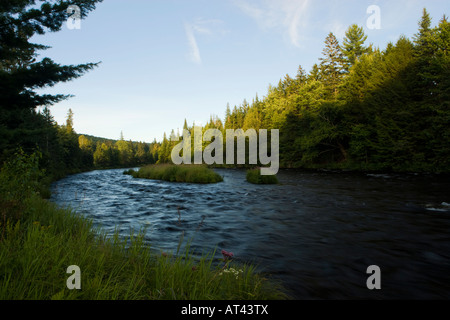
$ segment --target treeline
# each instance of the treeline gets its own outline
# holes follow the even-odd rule
[[[61,65],[48,58],[38,60],[39,52],[50,47],[30,42],[33,35],[59,31],[71,14],[67,10],[72,3],[68,1],[42,1],[39,8],[33,1],[7,1],[0,4],[0,164],[23,153],[29,154],[39,154],[41,158],[39,162],[41,169],[45,169],[48,181],[59,178],[67,174],[98,168],[132,166],[157,162],[159,143],[150,144],[126,141],[122,138],[118,141],[78,135],[73,129],[74,115],[70,109],[65,124],[58,125],[52,116],[49,107],[70,97],[70,95],[52,94],[40,94],[37,89],[45,89],[61,82],[67,82],[78,78],[99,65],[99,63],[89,63],[77,65]],[[86,18],[101,0],[88,0],[77,2],[82,18]]]
[[[80,149],[85,163],[96,168],[105,168],[141,166],[148,164],[153,164],[157,162],[159,157],[159,151],[161,144],[154,140],[154,142],[150,143],[127,141],[124,138],[122,133],[120,140],[113,140],[84,135],[80,135],[78,139]]]
[[[403,36],[395,43],[389,43],[384,50],[366,44],[367,37],[361,27],[354,25],[349,27],[341,45],[332,32],[326,38],[322,56],[308,73],[300,66],[295,77],[287,75],[275,86],[270,86],[267,95],[262,98],[256,96],[250,104],[246,101],[232,109],[227,106],[224,122],[212,118],[207,126],[222,129],[280,129],[280,159],[282,167],[297,168],[336,168],[358,170],[383,170],[406,171],[448,172],[450,167],[450,25],[445,15],[434,28],[428,12],[424,9],[417,34],[411,40]],[[161,147],[161,160],[170,162],[170,147],[175,145],[166,138]]]
[[[38,150],[42,157],[40,161],[41,167],[46,169],[48,175],[55,179],[59,178],[67,174],[89,170],[98,169],[139,166],[147,164],[152,164],[158,161],[158,154],[161,144],[155,141],[151,143],[125,141],[122,133],[120,140],[107,139],[86,135],[77,134],[73,128],[74,116],[73,111],[69,109],[65,124],[60,125],[55,121],[48,108],[44,108],[41,112],[33,110],[21,119],[21,127],[15,130],[4,130],[1,148],[2,156],[5,160],[14,156],[18,147],[30,154]]]

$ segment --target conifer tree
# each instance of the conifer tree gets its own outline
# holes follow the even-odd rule
[[[318,65],[319,64],[314,64],[308,76],[308,81],[320,81],[322,77],[321,75],[321,71]]]
[[[432,20],[426,8],[424,8],[423,11],[421,20],[419,22],[419,28],[418,32],[414,35],[413,39],[415,46],[416,52],[415,52],[417,56],[425,55],[430,53],[430,44],[432,32],[431,26]]]
[[[328,88],[329,92],[336,98],[340,81],[342,79],[345,68],[344,67],[344,57],[342,53],[341,48],[337,39],[331,31],[327,37],[325,41],[325,47],[323,51],[323,56],[320,60],[320,68],[324,83]]]
[[[17,0],[13,1],[1,1],[0,8],[0,126],[2,130],[0,138],[3,142],[0,151],[0,158],[9,149],[14,149],[18,146],[27,144],[32,145],[31,141],[36,139],[32,130],[27,134],[19,129],[25,126],[36,127],[38,120],[34,109],[39,106],[49,106],[66,99],[71,95],[53,94],[40,94],[36,90],[51,87],[60,82],[66,82],[77,78],[98,65],[98,63],[89,63],[77,65],[61,65],[48,58],[38,59],[38,52],[50,48],[45,46],[31,42],[32,36],[59,31],[72,13],[67,11],[69,5],[78,5],[81,14],[80,18],[86,18],[88,13],[95,9],[96,4],[103,0],[79,0],[71,1],[61,0],[57,1],[45,0],[38,1],[32,0]]]
[[[348,71],[362,55],[367,53],[370,51],[369,48],[364,46],[364,44],[367,39],[367,35],[365,35],[363,28],[353,23],[347,30],[343,42],[343,53],[345,57],[345,70]]]

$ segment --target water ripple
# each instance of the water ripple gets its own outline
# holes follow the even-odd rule
[[[124,234],[147,227],[146,240],[157,250],[168,251],[175,250],[182,234],[192,241],[192,248],[206,253],[216,249],[232,251],[239,260],[257,263],[260,269],[283,281],[295,298],[304,299],[450,299],[450,199],[446,190],[450,190],[450,181],[443,177],[408,175],[365,175],[312,172],[282,171],[279,175],[280,186],[256,186],[245,182],[245,172],[238,170],[217,170],[224,178],[224,182],[212,185],[176,184],[165,182],[137,179],[122,174],[123,169],[89,172],[68,177],[52,185],[52,201],[64,206],[71,206],[108,232],[113,232],[118,227]],[[366,288],[367,266],[379,265],[382,271],[383,289],[376,293]]]

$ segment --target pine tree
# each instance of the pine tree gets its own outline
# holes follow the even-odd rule
[[[363,28],[355,24],[349,27],[346,33],[343,43],[343,53],[345,57],[345,70],[348,71],[362,55],[367,53],[370,51],[369,48],[364,46],[364,44],[367,39],[367,35],[365,35]]]
[[[91,63],[65,66],[57,63],[48,58],[38,59],[38,51],[50,48],[45,46],[31,42],[32,36],[59,31],[70,15],[67,11],[68,5],[75,4],[80,8],[81,18],[85,18],[89,12],[95,9],[96,4],[102,0],[57,1],[45,0],[39,1],[40,8],[34,0],[22,0],[18,1],[2,1],[0,7],[0,127],[8,134],[2,134],[1,139],[5,139],[0,147],[0,157],[6,150],[25,145],[35,138],[31,135],[35,132],[21,130],[20,127],[37,125],[26,121],[32,121],[36,106],[49,106],[66,99],[71,95],[53,94],[39,94],[37,90],[51,87],[60,82],[66,82],[77,78],[98,65],[98,63]]]
[[[302,66],[299,66],[298,70],[297,71],[296,80],[299,84],[303,84],[307,79],[307,76],[305,71]]]
[[[67,116],[66,123],[66,128],[68,133],[70,133],[74,132],[73,126],[74,122],[74,114],[72,110],[73,109],[69,109]]]
[[[335,98],[337,97],[339,83],[343,76],[344,70],[345,70],[344,65],[344,57],[342,53],[341,48],[337,39],[333,33],[330,33],[327,37],[325,41],[325,47],[323,51],[323,56],[320,60],[320,68],[324,83]]]
[[[169,163],[171,158],[171,144],[167,137],[166,133],[164,131],[163,140],[160,150],[158,152],[158,162],[156,163]]]
[[[432,20],[426,8],[424,8],[421,20],[419,22],[419,28],[418,33],[414,35],[413,39],[415,46],[416,52],[416,56],[426,55],[430,54],[430,44],[432,31],[431,26]]]
[[[319,64],[314,64],[308,76],[308,81],[320,81],[322,78],[321,71],[318,65]]]
[[[438,48],[437,48],[434,40],[436,31],[431,28],[432,19],[426,9],[424,7],[422,17],[418,24],[419,26],[418,32],[413,36],[414,46],[414,55],[417,60],[416,65],[413,72],[417,75],[411,85],[415,87],[413,94],[416,100],[421,101],[433,91],[435,86],[435,82],[433,78],[436,76],[436,72],[432,67],[432,61]]]
[[[96,66],[97,62],[72,66],[61,66],[48,58],[44,58],[40,61],[36,62],[38,51],[48,49],[48,47],[29,42],[35,34],[41,35],[50,32],[59,31],[68,17],[67,9],[70,3],[69,1],[59,1],[55,4],[51,1],[44,1],[40,9],[33,8],[34,1],[8,1],[0,6],[0,43],[2,49],[0,53],[0,107],[5,109],[22,108],[33,108],[43,105],[50,105],[71,97],[67,95],[39,95],[33,90],[52,86],[59,82],[66,82],[79,77]],[[83,16],[95,8],[95,4],[102,0],[78,1]]]

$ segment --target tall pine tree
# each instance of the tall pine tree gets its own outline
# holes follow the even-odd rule
[[[35,0],[18,0],[14,1],[2,1],[0,5],[0,139],[4,141],[1,146],[0,157],[9,149],[28,144],[28,147],[33,147],[33,137],[26,134],[23,130],[17,134],[23,126],[33,127],[37,122],[35,108],[39,106],[49,106],[71,97],[67,95],[60,95],[38,94],[35,90],[51,87],[58,83],[72,80],[79,77],[96,66],[96,63],[64,66],[57,63],[48,58],[37,61],[38,51],[49,48],[48,47],[30,42],[33,35],[42,35],[48,32],[55,32],[60,30],[71,14],[67,10],[70,5],[77,5],[81,12],[81,18],[85,18],[89,12],[95,9],[96,4],[102,0],[53,1],[47,0],[39,1],[40,7],[38,7]]]
[[[363,28],[355,24],[351,25],[346,32],[343,42],[343,53],[345,57],[345,70],[348,71],[362,55],[367,53],[370,51],[369,48],[364,46],[364,44],[367,39],[367,35],[365,35]]]
[[[338,91],[338,87],[343,76],[345,68],[344,56],[341,49],[339,42],[333,33],[329,33],[325,41],[325,47],[323,51],[323,56],[320,60],[320,68],[323,79],[322,80],[327,87],[329,92],[331,93],[330,97],[336,98]]]

